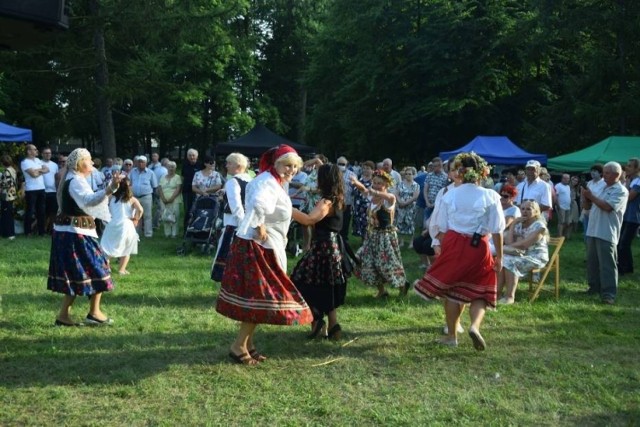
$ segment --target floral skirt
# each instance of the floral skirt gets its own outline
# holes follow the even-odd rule
[[[314,239],[311,243],[310,250],[305,253],[294,269],[291,275],[292,280],[310,307],[316,320],[317,320],[345,303],[347,279],[349,275],[343,269],[343,257],[338,239],[342,238],[337,233],[332,233],[329,238],[321,240]]]
[[[211,272],[211,279],[217,282],[221,282],[226,265],[230,247],[235,235],[236,227],[234,226],[226,226],[220,240],[215,258],[214,259]]]
[[[239,321],[260,324],[290,325],[311,323],[313,319],[311,311],[298,290],[280,266],[273,250],[262,247],[254,241],[240,238],[235,238],[232,243],[222,279],[220,292],[217,299],[216,310],[221,314],[229,318]]]
[[[493,269],[494,261],[489,249],[488,236],[482,238],[478,247],[471,246],[471,237],[460,234],[453,231],[448,231],[441,243],[442,252],[422,278],[415,284],[415,290],[418,295],[427,299],[444,298],[461,303],[468,303],[475,300],[482,299],[491,307],[495,307],[497,292],[497,275]]]
[[[390,228],[386,229],[374,229],[370,230],[365,239],[362,246],[358,250],[356,256],[361,261],[360,265],[356,266],[355,275],[366,284],[372,286],[382,285],[388,283],[395,287],[403,287],[406,281],[406,278],[395,228]]]
[[[69,232],[61,232],[53,230],[47,289],[52,291],[75,296],[87,296],[106,291],[111,291],[114,287],[107,259],[101,248],[97,239],[93,237]]]

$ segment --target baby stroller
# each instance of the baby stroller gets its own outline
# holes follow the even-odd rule
[[[216,248],[223,222],[221,216],[220,201],[217,196],[202,196],[195,200],[189,213],[189,218],[184,235],[182,246],[178,248],[177,253],[183,255],[189,252],[195,245],[200,245],[201,253],[210,254]]]

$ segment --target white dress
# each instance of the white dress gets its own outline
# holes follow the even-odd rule
[[[100,242],[105,253],[110,257],[120,257],[133,254],[137,254],[139,237],[131,220],[133,208],[131,202],[116,202],[115,198],[112,198],[109,203],[109,209],[111,213],[111,220],[106,226]]]

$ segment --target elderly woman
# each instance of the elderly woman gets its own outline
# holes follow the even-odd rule
[[[14,214],[14,202],[17,198],[17,173],[13,165],[11,155],[5,154],[0,158],[3,168],[0,177],[0,236],[11,240],[15,239]]]
[[[499,301],[500,304],[513,304],[515,300],[515,294],[519,278],[523,277],[533,269],[543,267],[548,261],[548,231],[545,220],[542,216],[538,203],[534,201],[524,201],[520,207],[522,216],[513,221],[513,225],[508,230],[505,237],[505,242],[503,264],[503,269],[499,277],[499,288],[501,293],[506,285],[506,292]]]
[[[367,214],[369,205],[369,199],[367,195],[356,190],[353,194],[353,227],[352,234],[359,237],[364,238],[366,234],[368,225],[368,218]],[[369,160],[362,163],[361,169],[361,173],[359,180],[367,189],[371,187],[375,164]]]
[[[415,290],[418,295],[426,299],[440,298],[445,299],[445,311],[447,322],[447,336],[439,340],[440,344],[453,347],[458,346],[457,329],[464,305],[470,303],[471,325],[468,332],[477,351],[485,350],[486,344],[479,330],[487,307],[495,307],[496,299],[496,273],[502,269],[502,233],[505,225],[503,210],[499,202],[499,196],[495,191],[480,187],[479,183],[486,173],[486,163],[483,158],[472,152],[458,154],[453,160],[450,167],[456,170],[462,182],[460,186],[449,191],[443,195],[437,213],[431,220],[438,232],[437,238],[441,245],[441,253],[423,277],[415,282]],[[491,256],[489,245],[489,235],[492,235],[496,249],[496,258]]]
[[[219,242],[211,273],[211,279],[220,282],[225,268],[229,250],[238,225],[244,218],[245,213],[244,206],[246,185],[252,179],[246,172],[249,162],[248,158],[240,153],[230,153],[226,159],[226,165],[227,173],[229,178],[225,184],[224,189],[224,215],[223,219],[224,231],[221,236]]]
[[[70,316],[71,308],[77,296],[89,296],[89,311],[84,322],[89,325],[109,325],[114,322],[102,312],[100,306],[102,293],[114,289],[108,261],[99,244],[96,231],[95,218],[100,218],[106,221],[111,220],[107,204],[108,197],[117,190],[121,177],[119,173],[114,173],[110,182],[105,189],[94,192],[86,179],[94,168],[89,150],[78,148],[69,155],[67,161],[68,172],[58,191],[59,213],[55,221],[52,239],[47,289],[64,294],[63,302],[55,322],[56,326],[77,326]]]
[[[210,156],[204,156],[204,168],[201,170],[195,173],[192,183],[192,192],[196,195],[196,199],[203,196],[209,196],[215,194],[222,188],[223,184],[222,176],[215,169],[215,160]]]
[[[404,243],[402,236],[409,236],[408,245],[411,245],[415,231],[415,218],[416,202],[420,194],[420,187],[418,183],[414,181],[415,176],[417,173],[415,167],[406,167],[402,172],[402,181],[395,187],[395,193],[397,201],[396,212],[396,224],[400,247],[403,247]]]
[[[176,170],[177,166],[175,162],[170,161],[165,165],[168,173],[160,179],[158,194],[160,198],[161,206],[163,212],[161,216],[164,226],[164,236],[174,238],[177,236],[178,220],[180,213],[180,206],[182,203],[182,186],[183,184],[182,177],[176,174]]]
[[[247,185],[245,215],[237,229],[236,237],[232,243],[215,309],[224,316],[241,322],[239,333],[230,347],[229,356],[234,362],[247,365],[254,365],[266,359],[253,346],[253,335],[258,324],[290,325],[311,323],[313,318],[311,311],[298,290],[287,275],[286,238],[292,215],[292,203],[285,188],[302,164],[302,160],[293,148],[283,144],[269,150],[261,157],[259,165],[261,173]]]

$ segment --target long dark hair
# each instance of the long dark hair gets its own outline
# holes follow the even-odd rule
[[[320,191],[323,198],[331,201],[336,209],[342,210],[344,207],[344,186],[342,173],[336,164],[324,164],[318,169],[317,182],[317,187]]]
[[[130,182],[128,178],[123,178],[120,182],[117,190],[113,194],[116,202],[127,202],[134,196],[131,189]]]

